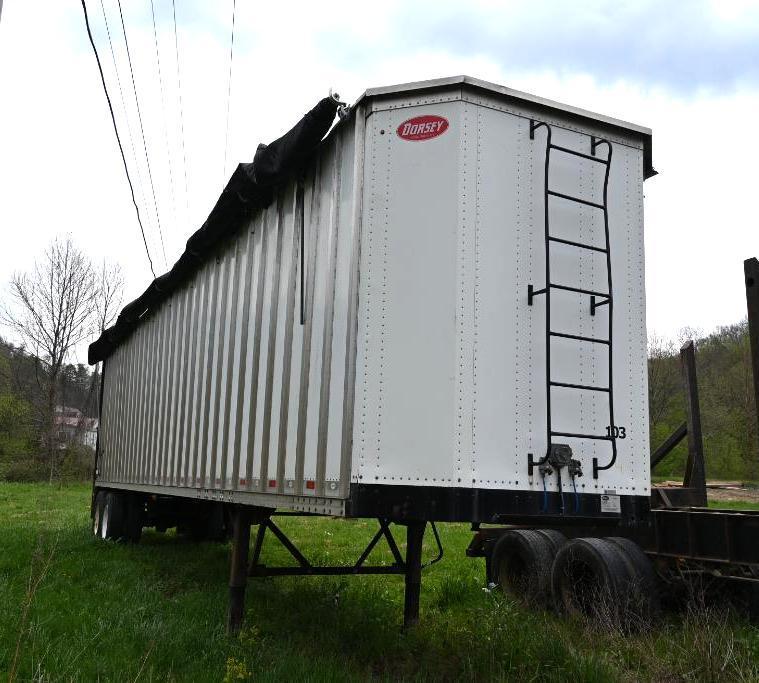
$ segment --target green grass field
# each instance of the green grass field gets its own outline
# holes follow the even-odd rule
[[[96,541],[89,531],[89,487],[0,484],[0,674],[11,681],[201,681],[244,680],[283,681],[421,680],[608,681],[759,681],[759,630],[728,614],[713,610],[666,616],[650,631],[627,636],[596,626],[566,621],[550,613],[524,610],[511,597],[483,590],[484,562],[463,556],[471,535],[465,525],[441,525],[445,559],[424,572],[422,592],[422,623],[406,635],[399,630],[403,596],[402,577],[283,578],[250,580],[245,627],[239,638],[229,638],[224,631],[229,546],[218,544],[195,544],[174,535],[146,532],[139,546]],[[376,527],[374,522],[289,518],[280,523],[313,560],[326,563],[354,561]],[[263,559],[273,564],[286,558],[275,546],[265,546]],[[429,535],[426,555],[434,554]]]

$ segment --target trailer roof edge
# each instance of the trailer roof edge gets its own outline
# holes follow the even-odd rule
[[[464,75],[384,86],[367,89],[357,100],[354,107],[365,100],[413,91],[436,90],[464,86],[498,95],[508,100],[528,103],[548,112],[560,112],[580,121],[596,123],[640,138],[643,145],[643,174],[645,179],[657,174],[652,165],[652,129],[630,122],[537,96],[483,80]]]

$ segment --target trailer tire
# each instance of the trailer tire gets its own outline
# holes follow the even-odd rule
[[[227,526],[225,522],[225,513],[223,505],[219,504],[205,505],[200,516],[191,522],[188,529],[190,537],[193,541],[200,542],[222,542],[227,540]]]
[[[551,566],[564,538],[559,532],[547,532],[543,530],[520,530],[506,531],[494,545],[491,557],[491,568],[493,579],[501,588],[529,606],[538,607],[550,606],[551,596]]]
[[[92,522],[92,530],[93,534],[97,539],[100,535],[103,511],[105,492],[101,490],[96,493],[93,505]]]
[[[143,507],[141,498],[137,495],[133,494],[125,494],[125,512],[123,534],[123,539],[135,544],[140,541],[143,527]]]
[[[755,583],[751,583],[746,586],[747,595],[747,599],[745,600],[747,617],[750,623],[755,626],[759,626],[759,584]]]
[[[100,537],[104,540],[122,540],[125,536],[126,508],[127,506],[126,495],[113,491],[107,491],[104,496],[103,501],[102,514],[100,522]]]
[[[538,529],[537,532],[547,538],[552,547],[553,553],[552,562],[559,550],[567,541],[567,539],[565,535],[559,531],[554,529]]]
[[[623,537],[608,537],[607,540],[619,547],[631,573],[631,578],[623,606],[628,620],[632,624],[635,617],[639,618],[643,624],[658,614],[660,610],[659,581],[651,561],[645,554],[638,544],[631,540]]]
[[[559,611],[570,616],[588,617],[596,621],[617,627],[623,624],[623,612],[620,608],[620,603],[632,581],[632,572],[621,548],[609,540],[597,538],[579,538],[568,541],[557,553],[551,573],[551,582],[554,601]]]

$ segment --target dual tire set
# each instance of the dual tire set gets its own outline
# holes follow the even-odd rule
[[[563,614],[590,618],[601,622],[634,628],[650,620],[659,611],[659,595],[658,578],[650,560],[636,543],[623,537],[567,539],[561,532],[554,530],[517,529],[507,531],[494,542],[490,556],[490,578],[503,589],[531,607],[556,609]]]

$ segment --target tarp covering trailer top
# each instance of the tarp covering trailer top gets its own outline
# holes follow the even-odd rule
[[[239,166],[204,226],[190,238],[181,260],[123,311],[117,323],[90,347],[90,362],[105,361],[97,485],[349,516],[410,514],[424,519],[490,521],[496,515],[627,515],[648,501],[650,490],[648,439],[642,185],[651,169],[650,130],[468,78],[459,77],[367,91],[325,138],[339,104],[325,98],[286,136],[259,151],[252,165]]]

